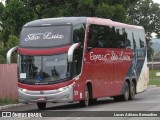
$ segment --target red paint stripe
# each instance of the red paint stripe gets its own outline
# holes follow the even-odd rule
[[[19,83],[18,82],[18,87],[29,90],[50,90],[59,89],[59,88],[67,86],[72,84],[73,82],[73,80],[72,80],[65,82],[56,84],[48,85],[30,85]]]
[[[60,53],[67,52],[70,46],[64,46],[66,47],[62,47],[50,49],[46,49],[42,50],[43,49],[39,50],[35,50],[26,48],[18,48],[18,52],[19,54],[32,55],[47,55],[56,54]]]

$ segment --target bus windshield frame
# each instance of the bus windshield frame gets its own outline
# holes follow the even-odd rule
[[[33,85],[36,84],[53,84],[63,82],[69,80],[69,73],[67,57],[67,53],[63,53],[63,54],[52,55],[48,56],[33,56],[23,55],[19,55],[18,75],[18,80],[20,83]]]

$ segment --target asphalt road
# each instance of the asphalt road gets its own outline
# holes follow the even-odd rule
[[[2,111],[18,111],[22,112],[41,113],[43,117],[44,116],[52,116],[56,114],[57,115],[56,117],[30,118],[20,118],[18,119],[28,120],[35,119],[50,120],[54,119],[57,120],[87,120],[85,119],[94,120],[100,119],[105,120],[137,120],[160,120],[160,117],[133,117],[135,116],[127,117],[102,117],[104,116],[108,116],[105,114],[110,114],[109,110],[110,111],[119,111],[114,114],[121,113],[121,111],[131,111],[131,114],[133,110],[133,114],[137,111],[148,111],[149,113],[153,111],[160,111],[160,87],[150,86],[149,86],[147,90],[144,92],[136,95],[135,99],[131,101],[123,102],[116,102],[111,98],[107,98],[99,99],[97,103],[93,105],[86,108],[79,107],[79,104],[77,103],[51,103],[47,104],[47,106],[46,110],[41,111],[37,109],[37,108],[36,104],[30,104],[12,108],[4,110]],[[8,120],[13,119],[17,120],[17,118],[0,118],[0,120]],[[91,117],[85,117],[89,115]],[[112,116],[113,114],[115,112],[112,112]],[[98,113],[102,112],[101,113],[101,114]],[[63,111],[68,111],[66,112]]]

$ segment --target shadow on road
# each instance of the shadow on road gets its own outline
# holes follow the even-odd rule
[[[102,106],[106,105],[110,105],[118,103],[119,104],[120,102],[124,103],[128,103],[137,101],[141,101],[143,98],[142,99],[140,98],[135,97],[135,99],[130,101],[124,102],[126,101],[116,101],[116,102],[111,98],[107,98],[97,99],[99,100],[95,103],[90,105],[91,106],[85,107],[86,108],[80,106],[79,102],[71,103],[60,103],[62,104],[58,103],[48,103],[48,104],[45,110],[39,110],[38,108],[31,111],[41,111],[41,112],[44,111],[86,111],[96,108],[100,108]],[[30,111],[32,110],[28,110]]]
[[[77,103],[67,103],[64,105],[57,106],[47,107],[46,110],[76,110],[74,109],[78,110],[81,109],[79,110],[83,109],[84,109],[84,108],[80,106],[79,102],[75,102]],[[116,102],[112,99],[102,99],[98,100],[96,103],[89,105],[91,106],[86,107],[89,109],[90,107],[94,107],[95,106],[96,107],[101,106],[105,104],[109,104],[114,103]]]

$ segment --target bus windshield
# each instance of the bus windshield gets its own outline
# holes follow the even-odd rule
[[[71,25],[66,25],[60,26],[61,25],[57,26],[48,26],[32,27],[23,27],[22,32],[21,30],[20,41],[20,46],[23,47],[36,47],[40,48],[45,47],[54,47],[67,45],[71,43]]]
[[[67,80],[68,76],[67,65],[67,55],[66,53],[64,54],[55,55],[49,56],[34,56],[20,55],[19,60],[19,64],[18,68],[19,72],[19,82],[26,84],[51,84],[56,83]]]

